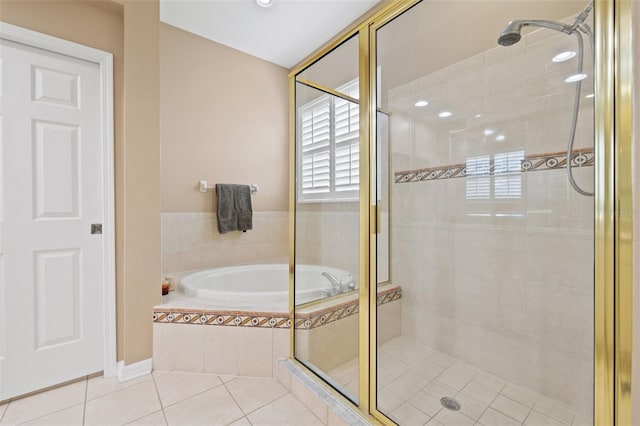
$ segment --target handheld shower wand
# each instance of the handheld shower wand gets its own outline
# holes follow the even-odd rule
[[[521,40],[521,33],[522,27],[529,26],[533,26],[551,29],[568,34],[571,34],[573,31],[570,25],[566,25],[558,22],[543,20],[515,20],[509,22],[503,29],[501,32],[497,42],[501,45],[507,47],[515,44]]]
[[[510,21],[502,30],[497,41],[499,45],[506,46],[510,46],[515,44],[520,41],[522,28],[526,26],[533,26],[550,29],[564,33],[568,35],[575,34],[578,42],[578,66],[577,73],[582,75],[584,54],[583,41],[581,32],[587,35],[593,51],[593,36],[591,30],[585,21],[593,7],[593,0],[577,15],[573,24],[564,24],[559,22],[544,20],[520,20]],[[572,154],[576,131],[579,112],[579,106],[581,95],[581,81],[577,81],[576,86],[571,128],[569,138],[566,161],[567,167],[567,176],[570,184],[577,193],[586,196],[593,196],[595,192],[589,192],[582,189],[575,181],[572,170]]]

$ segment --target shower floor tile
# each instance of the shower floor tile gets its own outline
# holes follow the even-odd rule
[[[400,336],[379,346],[378,357],[378,407],[401,426],[414,424],[443,425],[460,425],[465,424],[486,426],[507,425],[569,425],[593,425],[590,416],[558,401],[516,384],[453,357]],[[328,373],[341,385],[353,388],[357,385],[357,360],[352,360]],[[451,411],[442,407],[440,399],[444,397],[452,397],[461,404],[460,411]]]

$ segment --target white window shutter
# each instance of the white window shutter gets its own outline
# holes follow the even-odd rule
[[[318,194],[328,194],[330,190],[331,162],[330,154],[331,146],[331,117],[330,96],[324,96],[315,102],[300,109],[301,118],[300,143],[299,149],[301,153],[300,172],[302,176],[301,195]]]
[[[335,96],[325,95],[299,108],[299,125],[297,146],[299,171],[298,200],[302,202],[314,201],[357,200],[359,188],[359,104]],[[359,93],[358,81],[355,80],[337,89],[340,92],[357,100]]]
[[[474,157],[467,159],[466,166],[466,198],[472,200],[507,199],[518,199],[522,197],[522,185],[521,164],[524,159],[524,151],[512,151],[514,152],[499,153],[494,155],[493,160],[493,176],[491,176],[491,156],[487,155]]]
[[[334,102],[335,108],[334,118],[335,126],[335,174],[334,179],[335,191],[344,193],[348,191],[357,191],[359,186],[359,106],[349,101],[337,98]]]
[[[490,162],[490,156],[478,156],[467,159],[466,166],[466,198],[475,200],[490,199],[491,193]]]
[[[513,152],[501,153],[494,155],[494,199],[519,199],[522,195],[522,187],[521,164],[524,159],[524,151],[515,151]]]

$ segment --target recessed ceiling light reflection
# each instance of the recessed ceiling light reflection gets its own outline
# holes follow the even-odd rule
[[[500,142],[505,140],[505,136],[504,134],[500,134],[496,136],[495,140]]]
[[[572,58],[576,55],[576,51],[565,51],[558,54],[552,58],[553,63],[554,62],[562,62],[568,60]]]
[[[496,132],[492,129],[485,129],[484,131],[484,135],[487,136],[489,136],[495,133]]]
[[[595,95],[592,93],[593,94],[589,94],[584,97],[586,98],[594,98]]]
[[[587,76],[588,75],[583,73],[579,73],[570,76],[565,79],[565,82],[570,83],[579,81],[584,80]]]
[[[479,118],[482,117],[482,114],[477,114],[473,117],[475,118]]]
[[[424,107],[428,105],[429,103],[428,101],[424,100],[420,100],[414,103],[416,104],[413,104],[417,107]]]
[[[273,1],[275,0],[256,0],[256,3],[260,6],[266,8],[270,7],[273,5]]]
[[[438,114],[438,116],[441,118],[447,118],[452,116],[452,113],[448,111],[443,111]]]

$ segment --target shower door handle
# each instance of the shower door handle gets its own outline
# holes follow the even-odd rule
[[[370,217],[375,218],[375,220],[371,220],[370,233],[373,234],[380,234],[381,224],[381,210],[379,205],[372,205],[370,209]]]

